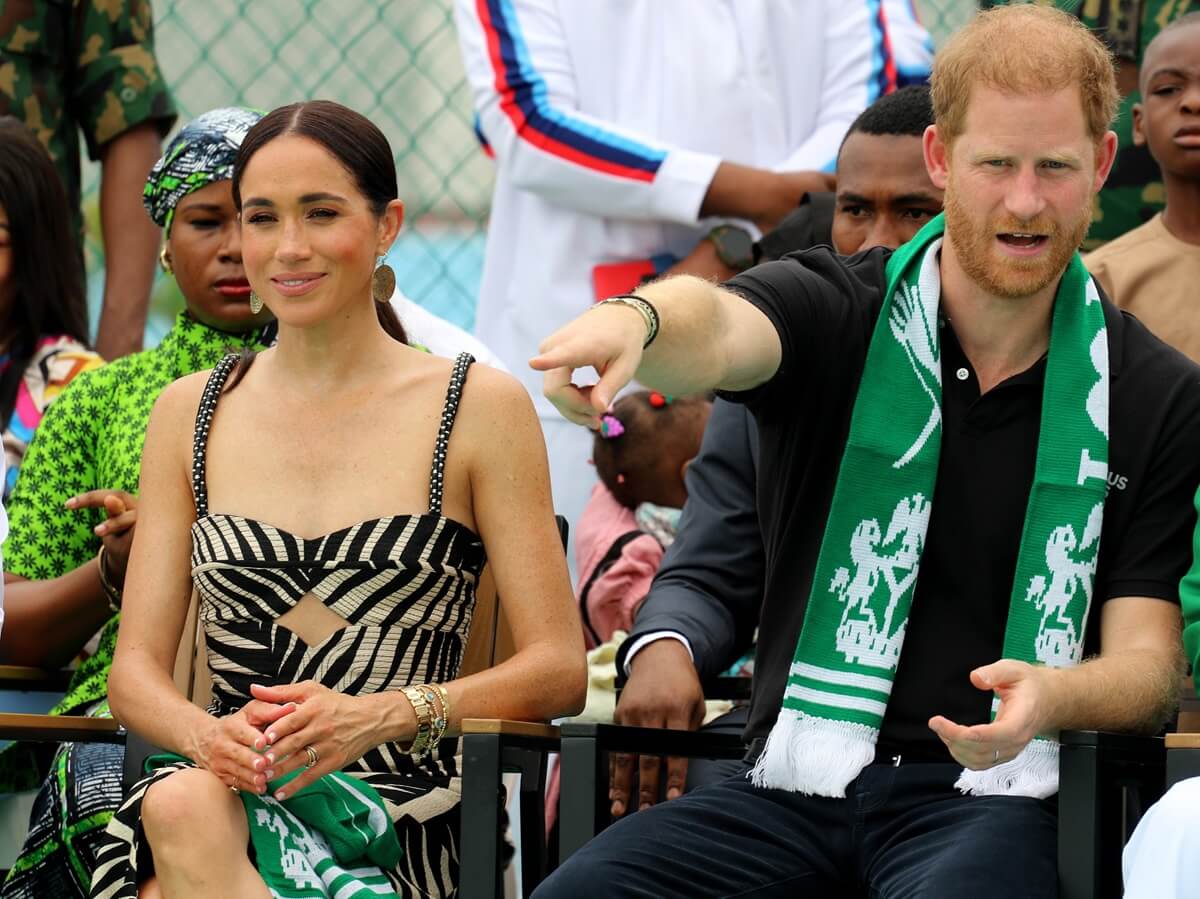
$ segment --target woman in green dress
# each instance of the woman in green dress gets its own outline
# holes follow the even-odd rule
[[[230,349],[264,347],[270,311],[251,312],[249,286],[242,266],[239,225],[229,179],[243,135],[261,116],[248,110],[227,107],[204,114],[179,131],[148,178],[144,203],[152,219],[164,229],[163,267],[175,277],[187,306],[158,347],[79,375],[43,417],[8,505],[10,532],[3,549],[5,568],[5,620],[0,642],[0,662],[55,668],[75,658],[99,630],[98,644],[77,669],[64,698],[51,713],[107,716],[107,679],[116,639],[121,587],[137,518],[137,488],[146,427],[154,400],[176,378],[213,367]],[[90,882],[96,842],[121,800],[122,746],[79,743],[45,747],[19,744],[0,754],[0,787],[10,791],[39,787],[28,837],[0,895],[5,899],[86,896]]]

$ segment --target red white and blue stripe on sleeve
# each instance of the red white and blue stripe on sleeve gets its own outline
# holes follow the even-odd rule
[[[546,83],[533,65],[511,0],[476,0],[477,12],[482,25],[502,111],[522,139],[559,158],[598,172],[639,181],[652,182],[666,156],[666,152],[604,129],[555,107],[549,100]]]
[[[871,65],[867,83],[867,107],[880,97],[895,91],[898,86],[898,74],[882,0],[865,0],[868,10],[871,46]],[[837,153],[820,170],[830,173],[836,172]]]
[[[898,77],[896,63],[887,26],[887,19],[882,0],[867,0],[870,18],[872,53],[871,73],[869,77],[867,105],[871,104],[880,97],[896,90]]]
[[[521,138],[556,157],[599,172],[629,179],[652,182],[667,153],[568,114],[550,103],[545,82],[532,63],[511,0],[476,0],[476,8],[486,41],[501,109]],[[865,0],[869,9],[872,63],[868,81],[868,105],[897,87],[897,70],[888,34],[882,0]],[[492,157],[494,153],[476,121],[475,131],[486,153]]]

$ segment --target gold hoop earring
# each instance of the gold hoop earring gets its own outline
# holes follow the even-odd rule
[[[263,300],[253,291],[251,291],[249,299],[250,308],[253,314],[257,314],[261,312],[264,307]]]
[[[389,302],[396,288],[396,280],[394,271],[390,265],[383,263],[378,266],[373,275],[372,282],[372,295],[375,302],[381,304]]]
[[[163,271],[168,274],[173,274],[173,271],[168,253],[167,247],[164,243],[160,251],[159,260],[160,265]]]

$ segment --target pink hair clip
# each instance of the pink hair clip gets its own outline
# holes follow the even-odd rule
[[[614,439],[621,436],[625,431],[624,427],[620,420],[615,416],[611,414],[606,414],[601,417],[599,432],[601,437],[605,439]]]

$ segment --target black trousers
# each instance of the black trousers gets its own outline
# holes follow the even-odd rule
[[[966,797],[952,786],[962,770],[953,764],[869,765],[847,789],[846,799],[811,797],[789,791],[756,789],[746,777],[746,764],[738,775],[622,819],[597,836],[538,888],[535,899],[594,897],[740,897],[927,899],[962,897],[969,899],[1034,899],[1057,896],[1057,802],[1018,797]]]

